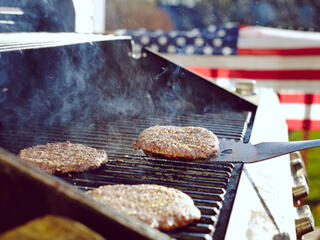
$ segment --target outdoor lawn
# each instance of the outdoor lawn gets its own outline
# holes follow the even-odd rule
[[[306,199],[306,203],[311,207],[316,226],[320,226],[320,147],[307,150],[307,159],[304,159],[306,164],[307,172],[309,179],[310,183],[309,190],[310,190],[308,198]],[[303,131],[292,131],[289,135],[289,140],[303,140],[304,136],[303,135]],[[309,131],[309,139],[320,139],[320,131]]]

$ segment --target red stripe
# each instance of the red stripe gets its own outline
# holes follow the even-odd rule
[[[278,96],[281,103],[293,103],[312,104],[319,104],[320,102],[320,93],[313,93],[309,94],[303,93],[280,93],[282,92],[278,93]]]
[[[247,28],[249,25],[240,24],[238,28],[240,29],[238,30],[245,28]]]
[[[288,119],[286,121],[288,125],[288,129],[289,131],[294,130],[320,130],[320,120],[307,120],[309,119],[303,120],[296,120]]]
[[[214,69],[202,67],[189,67],[190,70],[195,72],[202,76],[212,78],[242,78],[260,80],[320,80],[320,70],[316,70],[312,69],[308,70],[305,69],[301,70],[255,70],[223,69],[225,68]]]
[[[238,48],[237,52],[239,56],[240,55],[244,55],[269,56],[313,56],[320,55],[320,48],[316,47],[318,48],[308,48],[280,49],[256,49]]]

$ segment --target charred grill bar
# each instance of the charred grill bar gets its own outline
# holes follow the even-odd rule
[[[7,106],[1,110],[4,117],[1,121],[0,146],[15,154],[24,147],[58,141],[70,141],[106,150],[109,160],[107,164],[97,170],[76,174],[68,174],[58,177],[82,190],[88,190],[106,184],[125,184],[152,183],[177,188],[192,197],[202,214],[201,221],[168,234],[179,239],[220,239],[224,237],[242,168],[242,164],[217,164],[213,162],[172,160],[148,157],[142,152],[133,150],[132,145],[140,132],[147,127],[155,125],[200,126],[215,132],[219,138],[228,138],[248,142],[252,128],[256,109],[255,106],[147,50],[143,54],[144,58],[137,60],[127,55],[130,51],[130,40],[116,40],[75,44],[16,51],[5,51],[0,55],[5,61],[1,62],[3,68],[18,69],[10,60],[15,59],[30,74],[26,76],[18,71],[0,87],[5,88],[2,102]],[[14,86],[19,92],[11,92]]]

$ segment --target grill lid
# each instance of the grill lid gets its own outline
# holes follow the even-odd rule
[[[245,142],[249,140],[256,110],[256,106],[148,50],[144,50],[143,58],[137,60],[130,57],[131,45],[130,40],[96,41],[88,43],[67,43],[63,46],[47,47],[1,52],[1,68],[5,70],[4,76],[11,76],[2,79],[0,89],[6,89],[1,92],[0,102],[4,107],[0,109],[1,117],[0,146],[16,154],[21,148],[54,141],[67,141],[86,144],[93,147],[105,149],[110,159],[109,163],[100,169],[80,174],[59,176],[84,191],[102,184],[131,183],[155,183],[178,188],[191,196],[203,214],[200,222],[170,234],[175,237],[185,239],[205,239],[212,238],[219,239],[224,235],[242,166],[238,164],[221,164],[160,159],[145,157],[142,152],[135,152],[131,145],[140,132],[147,127],[157,124],[169,124],[181,126],[196,126],[205,127],[222,137],[240,140]],[[4,203],[0,204],[6,215],[11,216],[10,211],[16,211],[14,205],[18,203],[22,206],[28,206],[29,212],[21,207],[13,216],[20,216],[19,211],[25,211],[21,219],[46,212],[46,207],[37,210],[33,203],[25,204],[18,201],[28,188],[24,184],[25,188],[13,193],[8,187],[4,189],[18,199],[10,208]],[[71,209],[58,210],[55,202],[50,201],[41,206],[50,205],[49,211],[68,214],[87,223],[88,221]],[[89,227],[98,228],[101,224],[89,222]],[[42,197],[51,192],[45,189]],[[5,177],[8,173],[4,171],[0,175]],[[16,181],[12,174],[9,181]],[[139,237],[142,230],[136,230]],[[10,225],[16,220],[11,218]]]

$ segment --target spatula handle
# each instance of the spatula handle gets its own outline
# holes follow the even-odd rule
[[[300,150],[316,147],[320,147],[320,139],[315,140],[296,141],[284,142],[266,142],[260,143],[255,145],[257,152],[256,161],[267,159],[273,157],[279,156]]]

